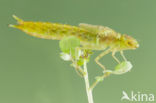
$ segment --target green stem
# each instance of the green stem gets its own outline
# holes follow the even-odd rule
[[[86,88],[87,95],[88,99],[88,103],[94,103],[93,100],[92,89],[90,89],[90,86],[88,76],[87,66],[87,62],[88,61],[84,60],[84,71],[85,73],[84,77]]]
[[[95,82],[90,86],[90,89],[93,90],[98,83],[104,81],[102,80],[111,74],[112,73],[107,72],[109,73],[105,73],[104,75],[100,76],[97,77]]]

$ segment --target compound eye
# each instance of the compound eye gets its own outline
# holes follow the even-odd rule
[[[128,45],[132,46],[132,44],[129,40],[128,43]]]

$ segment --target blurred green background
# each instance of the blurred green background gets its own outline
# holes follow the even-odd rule
[[[87,103],[85,87],[83,79],[78,76],[73,68],[69,65],[70,63],[62,60],[59,55],[60,51],[58,41],[40,39],[32,37],[16,29],[10,28],[9,29],[8,24],[15,24],[16,22],[12,17],[13,13],[25,20],[38,21],[43,21],[56,22],[73,25],[77,25],[82,22],[91,24],[108,26],[121,33],[125,33],[131,35],[139,41],[140,47],[136,50],[125,51],[125,54],[128,60],[132,62],[133,68],[131,72],[119,76],[113,75],[107,78],[94,89],[93,94],[95,103],[122,103],[121,99],[123,90],[129,94],[131,91],[145,93],[152,93],[156,95],[156,30],[156,0],[0,0],[0,103]],[[94,82],[94,77],[102,74],[102,69],[94,62],[94,58],[101,52],[95,52],[88,65],[90,82]],[[110,54],[99,60],[109,68],[113,68],[116,64]]]

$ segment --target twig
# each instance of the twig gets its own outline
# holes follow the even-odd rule
[[[86,90],[88,98],[88,103],[95,103],[93,102],[92,89],[90,89],[89,81],[88,76],[87,66],[87,62],[88,61],[84,60],[84,71],[86,74],[85,73],[84,77],[86,88]]]

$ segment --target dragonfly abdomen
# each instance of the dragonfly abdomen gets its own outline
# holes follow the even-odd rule
[[[96,35],[95,34],[88,31],[82,28],[74,26],[67,25],[65,24],[61,24],[46,22],[38,22],[24,21],[18,18],[18,24],[16,25],[9,25],[11,26],[19,29],[23,31],[32,36],[39,37],[37,38],[51,39],[60,40],[64,37],[71,36],[75,36],[81,40],[79,41],[88,42],[95,42],[96,38]]]

